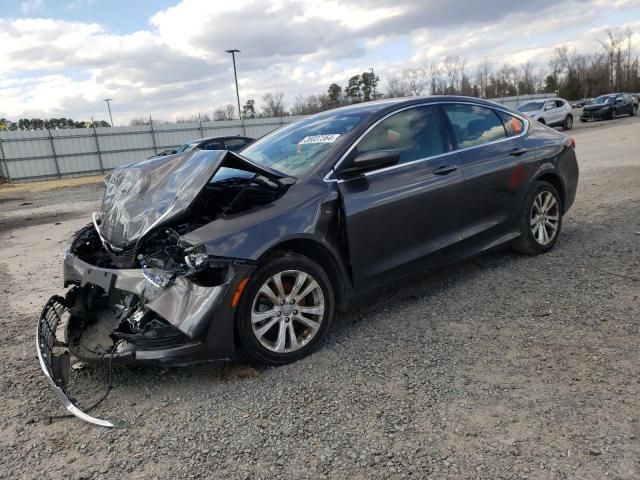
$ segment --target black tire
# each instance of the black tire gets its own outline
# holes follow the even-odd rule
[[[573,119],[572,115],[567,115],[565,118],[565,119],[562,126],[563,130],[568,131],[566,130],[571,130],[573,126]]]
[[[635,104],[632,109],[632,114],[630,115],[634,116],[637,116],[638,108],[637,104],[636,106]]]
[[[312,353],[318,346],[324,338],[333,319],[335,307],[335,297],[333,287],[328,276],[322,267],[307,257],[289,252],[277,252],[264,261],[251,277],[243,291],[236,314],[236,330],[241,347],[251,359],[261,364],[272,365],[284,365],[298,360]],[[309,275],[316,281],[322,292],[324,304],[324,311],[320,318],[320,325],[310,340],[297,350],[280,353],[271,350],[263,345],[258,339],[252,328],[252,314],[254,303],[260,301],[264,302],[264,297],[258,300],[260,288],[276,274],[293,270],[299,271]],[[292,329],[296,328],[304,330],[304,325],[294,321],[295,316],[285,317],[281,313],[278,318],[287,319],[287,328],[290,320]],[[267,332],[272,335],[274,329],[279,330],[280,320]],[[288,329],[285,335],[291,349],[291,339]],[[274,317],[256,325],[263,326],[274,318]],[[272,303],[273,307],[266,307],[277,309],[276,304]],[[285,289],[294,287],[290,284]]]
[[[557,190],[551,183],[544,181],[537,181],[526,197],[524,203],[523,210],[520,215],[519,226],[521,236],[513,242],[512,247],[518,252],[531,255],[535,255],[543,253],[552,249],[555,245],[561,232],[563,207],[560,196]],[[537,239],[532,230],[532,219],[535,199],[544,192],[549,192],[555,200],[557,205],[557,227],[554,235],[548,243],[542,243]]]
[[[546,125],[546,123],[544,119],[545,118],[542,118],[538,119],[538,122],[544,125]]]
[[[615,120],[617,117],[617,113],[616,109],[613,109],[611,112],[610,116],[610,120]]]
[[[580,118],[580,122],[585,123],[589,120]]]

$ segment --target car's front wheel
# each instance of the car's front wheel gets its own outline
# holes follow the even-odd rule
[[[519,252],[533,255],[545,252],[554,247],[560,233],[562,222],[562,205],[560,196],[557,190],[551,183],[544,181],[537,181],[526,197],[523,210],[520,216],[520,227],[521,235],[513,244],[514,249]]]
[[[632,109],[632,116],[636,116],[638,112],[638,106],[636,105],[634,105]]]
[[[334,292],[328,276],[320,265],[306,257],[292,253],[282,252],[271,257],[260,266],[252,276],[243,291],[237,314],[237,331],[240,342],[246,353],[254,360],[262,364],[281,365],[295,361],[311,353],[323,339],[332,320],[334,312]]]
[[[573,125],[573,118],[571,115],[567,115],[563,123],[563,130],[571,130]]]
[[[614,108],[611,112],[610,117],[611,120],[615,120],[617,117],[617,113],[615,109]]]

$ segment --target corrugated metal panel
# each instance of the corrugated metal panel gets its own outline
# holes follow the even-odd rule
[[[111,153],[107,152],[102,154],[103,164],[106,170],[119,166],[142,161],[155,153],[154,149],[142,149],[142,150],[118,152],[119,153]]]
[[[6,162],[11,181],[15,181],[23,179],[35,179],[41,177],[48,177],[57,176],[57,172],[53,158],[40,158],[42,159],[24,160],[15,160]]]
[[[156,144],[159,151],[178,146],[198,138],[201,138],[206,135],[203,128],[201,132],[199,123],[188,122],[190,123],[166,124],[154,124],[154,132],[156,140]]]
[[[58,163],[61,175],[82,172],[100,172],[101,170],[97,155],[80,155],[68,157],[62,157],[58,158]]]

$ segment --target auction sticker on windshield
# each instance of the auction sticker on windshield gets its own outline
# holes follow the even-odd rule
[[[326,143],[333,143],[341,134],[325,134],[323,135],[316,135],[308,136],[302,139],[299,143],[300,144]]]

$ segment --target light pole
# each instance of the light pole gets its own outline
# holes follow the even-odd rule
[[[235,58],[235,53],[240,53],[241,51],[237,49],[230,49],[225,51],[226,53],[230,53],[232,56],[234,75],[236,91],[238,111],[239,118],[242,122],[243,134],[246,135],[243,117],[241,113],[241,107],[240,103],[239,94],[237,74]]]
[[[108,98],[103,100],[104,101],[107,103],[110,120],[111,126],[112,127],[114,126],[113,123],[112,115],[109,102],[113,100],[112,98]]]

